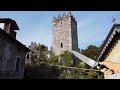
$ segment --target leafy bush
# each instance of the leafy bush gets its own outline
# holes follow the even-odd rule
[[[70,66],[72,65],[71,60],[72,62],[72,54],[70,52],[66,51],[62,54],[63,55],[57,56],[53,53],[51,54],[50,58],[48,58],[44,55],[42,55],[42,56],[38,58],[36,57],[32,58],[33,60],[31,61],[35,61],[35,63],[28,65],[25,66],[25,70],[24,79],[103,79],[103,74],[100,73],[95,71],[87,71],[80,69],[71,69],[59,67],[53,66],[51,66],[51,64],[55,65],[59,65]],[[87,49],[83,50],[81,50],[81,53],[93,59],[94,59],[97,54],[97,53],[99,49],[99,48],[93,45],[89,45]],[[80,68],[84,68],[91,69],[91,67],[84,63],[80,60],[77,57],[76,66],[74,67]],[[60,56],[60,60],[59,62],[59,58]],[[43,47],[42,50],[44,50]],[[39,63],[42,62],[44,63]]]

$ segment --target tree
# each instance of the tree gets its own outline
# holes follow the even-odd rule
[[[82,52],[81,53],[88,57],[92,59],[96,59],[95,58],[98,53],[99,49],[100,48],[94,45],[90,45],[86,48],[88,49],[82,50]]]
[[[90,45],[87,47],[88,48],[84,50],[83,49],[81,53],[90,58],[94,60],[95,60],[95,58],[99,51],[100,47],[98,47],[94,45]],[[86,72],[86,77],[84,78],[103,78],[103,74],[101,72],[101,74],[97,72],[93,71],[86,71],[85,74]],[[90,65],[85,64],[84,66],[85,68],[89,68],[89,69],[93,67],[88,66]]]
[[[81,51],[82,54],[94,60],[95,60],[96,55],[98,54],[99,49],[100,48],[94,45],[89,45],[87,48],[87,49]],[[86,68],[91,68],[89,65],[85,64],[86,66]]]
[[[48,63],[53,64],[57,65],[56,64],[58,65],[59,64],[58,60],[58,56],[57,56],[53,53],[52,53],[48,61]]]
[[[32,58],[35,60],[32,60],[37,62],[31,65],[26,66],[28,65],[26,65],[25,70],[25,78],[28,79],[35,79],[33,78],[37,79],[41,78],[42,79],[55,79],[53,78],[58,79],[99,79],[103,78],[103,75],[97,72],[88,70],[88,71],[80,69],[72,69],[57,67],[53,65],[59,65],[70,66],[72,65],[71,60],[72,62],[72,54],[70,52],[66,51],[63,51],[65,52],[61,55],[57,56],[53,53],[51,54],[50,58],[47,58],[45,54],[42,54],[39,58],[35,56],[35,57]],[[81,53],[85,55],[86,56],[87,56],[92,59],[94,59],[94,58],[97,54],[99,49],[100,48],[95,46],[95,45],[91,45],[86,48],[88,49],[82,50],[81,49]],[[87,68],[89,69],[92,68],[77,58],[76,65],[75,67],[82,68]],[[41,51],[44,51],[46,49],[43,45],[38,47],[38,49],[39,47]],[[59,58],[60,56],[60,60],[59,62]],[[42,62],[44,63],[39,63]],[[61,62],[63,63],[60,63]]]
[[[61,60],[65,66],[71,66],[72,64],[72,54],[68,51],[64,51],[64,53],[60,56],[61,58]]]
[[[30,56],[31,54],[31,61],[33,64],[42,62],[46,63],[47,61],[47,54],[48,50],[46,49],[48,49],[45,45],[41,44],[43,45],[38,44],[40,45],[36,45],[33,49],[32,47],[33,52],[32,50]]]

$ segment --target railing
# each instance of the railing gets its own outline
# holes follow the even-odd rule
[[[86,70],[99,71],[101,70],[91,69],[79,68],[75,67],[71,67],[63,66],[59,65],[49,64],[43,62],[39,62],[42,64],[46,64],[50,66],[54,66],[64,68],[73,69],[77,69]]]

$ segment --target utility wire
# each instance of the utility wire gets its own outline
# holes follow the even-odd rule
[[[79,69],[84,70],[90,70],[95,71],[99,71],[101,70],[89,69],[82,68],[70,67],[64,66],[51,64],[47,64],[50,66],[62,67],[63,68],[74,69],[81,70]],[[45,64],[47,63],[41,62],[39,62]]]

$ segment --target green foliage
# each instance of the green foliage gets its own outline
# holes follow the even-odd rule
[[[42,44],[43,45],[38,45],[38,50],[45,51],[47,50],[46,46]]]
[[[72,65],[71,60],[72,62],[72,54],[70,52],[66,51],[61,55],[61,60],[63,63],[63,65],[67,66],[71,66]]]
[[[57,56],[53,53],[52,53],[48,61],[48,63],[55,64],[56,65],[57,64],[58,65],[59,64],[58,60],[58,56]]]
[[[59,71],[58,67],[52,67],[48,65],[44,64],[35,64],[33,65],[27,65],[25,66],[24,79],[58,79],[59,75]]]
[[[88,49],[82,50],[81,49],[81,53],[86,56],[94,60],[95,60],[96,55],[98,54],[99,49],[100,48],[94,45],[90,45],[86,48]],[[86,69],[87,68],[91,68],[89,65],[85,64]]]
[[[81,51],[81,53],[90,58],[95,60],[96,55],[98,54],[99,49],[100,48],[95,46],[95,45],[89,45],[87,48],[87,49]],[[86,77],[85,78],[91,79],[92,78],[96,79],[99,78],[103,78],[103,74],[99,73],[99,74],[95,71],[87,71],[86,73]],[[84,63],[84,67],[87,68],[91,69],[89,68],[93,68]],[[96,68],[95,67],[95,69],[96,69]]]
[[[27,79],[103,79],[103,74],[99,73],[95,71],[87,71],[80,69],[70,69],[64,68],[53,66],[51,66],[51,64],[55,65],[59,65],[70,66],[73,64],[71,62],[72,58],[72,54],[70,52],[66,51],[62,54],[63,55],[57,56],[53,53],[51,54],[50,58],[47,58],[46,55],[42,55],[41,57],[37,58],[36,56],[32,57],[33,61],[35,61],[35,63],[31,65],[26,65],[25,70],[25,74],[24,78]],[[87,49],[81,51],[81,53],[93,59],[97,55],[99,48],[94,45],[89,45]],[[81,68],[85,68],[89,69],[92,68],[77,58],[76,65],[75,67]],[[44,51],[45,50],[44,46],[39,46],[40,50]],[[60,60],[59,62],[59,58],[60,56]],[[39,63],[42,62],[44,63]],[[62,65],[61,63],[62,61]]]
[[[94,45],[90,45],[86,48],[88,49],[82,50],[82,52],[81,53],[88,57],[92,59],[95,59],[95,56],[98,54],[99,48]]]
[[[45,57],[41,57],[37,58],[36,63],[40,63],[41,62],[47,63],[47,57],[43,56]]]
[[[38,46],[34,47],[34,50],[30,53],[32,53],[31,56],[31,60],[32,64],[37,64],[35,63],[40,64],[38,63],[42,62],[46,63],[47,61],[47,57],[45,52],[47,52],[47,47],[46,46],[42,44],[42,45],[39,44]]]

